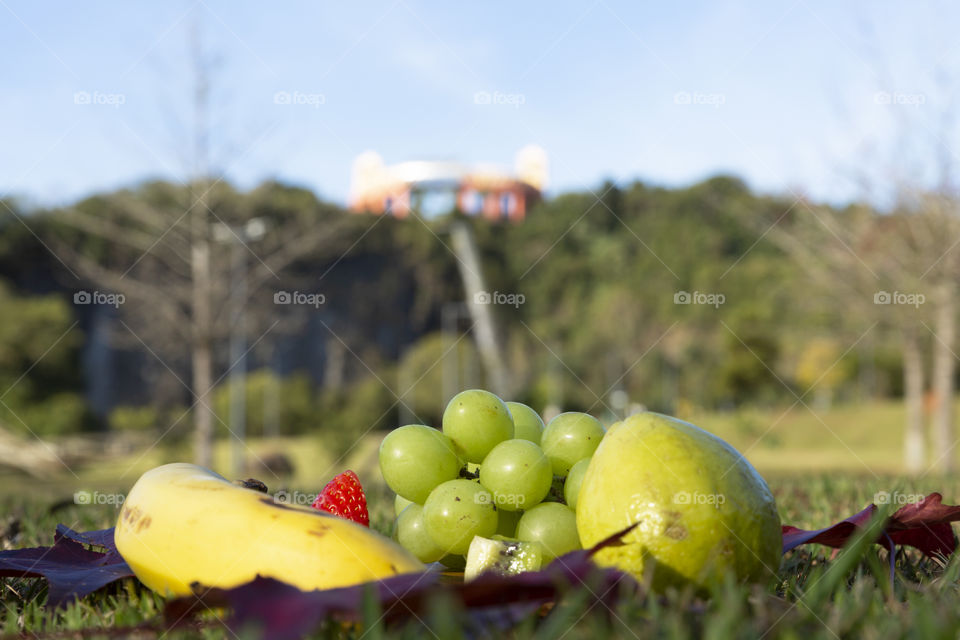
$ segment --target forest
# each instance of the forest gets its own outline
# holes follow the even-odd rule
[[[681,416],[697,411],[785,406],[798,400],[819,407],[905,396],[905,380],[923,411],[936,402],[925,362],[936,360],[937,291],[949,279],[950,257],[936,262],[938,234],[922,234],[948,216],[920,197],[883,212],[858,204],[839,209],[798,197],[758,194],[736,177],[718,176],[680,189],[637,182],[557,195],[540,204],[521,223],[502,223],[460,215],[402,219],[350,213],[298,186],[269,182],[243,193],[222,182],[201,185],[149,182],[54,209],[27,208],[7,201],[0,225],[0,386],[9,389],[0,402],[0,425],[13,432],[53,435],[82,431],[157,429],[188,437],[202,409],[209,409],[213,434],[229,421],[230,392],[226,377],[243,354],[246,433],[252,436],[321,432],[349,439],[372,428],[387,429],[407,422],[436,422],[448,398],[461,388],[492,385],[478,349],[449,228],[463,221],[473,232],[504,364],[509,373],[507,394],[540,410],[582,410],[610,419],[636,405]],[[206,327],[198,322],[195,223],[199,219],[209,268],[204,281]],[[190,403],[198,343],[209,353],[209,402]],[[933,263],[924,280],[908,261]]]

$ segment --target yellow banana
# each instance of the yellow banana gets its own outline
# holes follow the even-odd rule
[[[148,587],[163,594],[184,595],[191,593],[190,583],[197,582],[206,586],[231,587],[246,583],[258,575],[276,578],[304,590],[341,587],[398,574],[425,571],[425,566],[394,542],[362,525],[306,507],[279,503],[269,495],[235,485],[214,472],[192,464],[173,463],[145,472],[126,497],[115,531],[116,548],[140,580]]]

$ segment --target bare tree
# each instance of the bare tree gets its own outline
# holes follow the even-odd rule
[[[287,216],[275,215],[264,221],[256,243],[249,232],[252,216],[250,197],[236,194],[211,168],[210,140],[216,125],[211,119],[211,98],[215,77],[215,60],[205,51],[197,28],[190,32],[189,49],[191,66],[189,147],[190,165],[188,178],[180,185],[145,185],[134,191],[115,194],[68,209],[62,219],[74,230],[69,236],[56,239],[59,251],[83,277],[100,287],[125,295],[127,302],[122,309],[123,318],[139,347],[189,361],[189,387],[194,403],[195,462],[210,467],[216,415],[210,408],[209,394],[216,383],[217,351],[229,334],[237,298],[232,295],[232,270],[239,254],[248,265],[244,298],[247,302],[270,293],[266,286],[272,282],[274,291],[280,287],[280,271],[308,253],[320,253],[338,243],[346,234],[345,218],[325,216],[320,209]],[[260,305],[261,324],[271,319],[270,304]],[[173,375],[181,378],[163,359]]]
[[[884,215],[866,207],[856,207],[843,211],[803,204],[801,211],[785,224],[777,224],[768,236],[803,268],[829,300],[849,318],[858,318],[899,333],[902,350],[906,412],[904,444],[904,464],[912,474],[921,471],[924,464],[924,408],[923,327],[928,319],[922,291],[925,286],[921,278],[930,248],[928,236],[934,222],[928,212],[903,210]]]
[[[956,359],[955,349],[957,314],[956,297],[958,293],[957,280],[960,275],[960,253],[954,248],[960,236],[960,202],[946,183],[938,191],[922,194],[917,200],[914,213],[910,218],[918,222],[918,239],[912,246],[927,266],[917,277],[920,281],[929,281],[932,327],[927,327],[932,335],[932,372],[931,383],[934,402],[932,421],[932,444],[937,456],[933,462],[942,473],[951,473],[955,468],[954,402]]]
[[[912,474],[920,472],[923,468],[926,458],[926,440],[924,431],[924,413],[923,400],[924,378],[922,344],[916,327],[905,326],[902,331],[903,375],[906,419],[904,441],[904,464],[907,471]]]

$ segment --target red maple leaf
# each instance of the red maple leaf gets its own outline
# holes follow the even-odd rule
[[[890,549],[895,545],[913,546],[929,557],[949,556],[956,550],[958,542],[950,523],[960,520],[960,506],[942,504],[941,493],[932,493],[917,502],[904,505],[889,518],[876,542]],[[816,543],[839,549],[845,545],[851,537],[868,524],[878,509],[876,505],[871,504],[860,512],[833,525],[819,530],[804,530],[788,525],[782,527],[783,545],[781,550],[785,553],[800,545]]]

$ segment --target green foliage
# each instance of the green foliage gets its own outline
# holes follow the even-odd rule
[[[246,374],[244,391],[245,401],[246,434],[251,437],[258,437],[269,434],[286,435],[306,433],[316,428],[319,408],[314,386],[307,376],[298,374],[283,379],[265,368]],[[230,378],[225,378],[212,394],[211,407],[218,418],[214,421],[221,429],[223,425],[230,425]]]
[[[92,422],[83,399],[79,392],[80,380],[78,349],[82,339],[64,299],[56,295],[25,297],[15,296],[0,281],[0,425],[16,432],[43,435],[60,434],[91,426]]]
[[[444,390],[453,390],[452,395],[466,388],[482,387],[482,367],[474,343],[468,338],[460,339],[437,332],[422,337],[403,357],[398,367],[397,382],[397,394],[409,410],[423,423],[439,427],[443,411],[449,398],[444,396]]]
[[[189,431],[189,417],[187,408],[182,406],[162,407],[152,405],[138,406],[124,406],[117,407],[110,412],[107,421],[109,428],[116,431],[159,431],[165,434],[165,438],[179,439],[187,435]]]
[[[317,435],[338,455],[346,450],[363,435],[370,431],[386,429],[395,426],[396,412],[392,392],[375,378],[369,377],[350,383],[339,389],[320,389],[305,375],[299,374],[281,378],[265,368],[247,374],[245,383],[246,435],[251,438],[308,434]],[[213,392],[211,405],[217,418],[218,430],[222,432],[230,425],[230,382],[225,380]]]
[[[79,393],[69,392],[47,394],[42,400],[26,402],[15,408],[11,407],[8,414],[4,415],[5,411],[0,411],[0,422],[8,425],[15,431],[41,436],[60,435],[74,432],[94,425],[93,419],[90,415],[86,401]]]
[[[108,424],[110,429],[118,431],[148,431],[160,427],[160,420],[159,413],[155,407],[149,406],[120,406],[113,410],[108,417]]]
[[[397,425],[396,399],[389,389],[376,377],[368,377],[339,390],[326,390],[320,394],[318,413],[314,417],[315,427],[313,432],[319,435],[337,456],[345,453],[366,434],[372,431],[390,429]]]
[[[488,289],[523,296],[523,304],[492,306],[517,386],[515,396],[541,407],[554,402],[565,408],[607,413],[612,389],[625,391],[630,400],[658,410],[711,409],[790,403],[831,365],[827,352],[803,353],[800,348],[828,335],[842,354],[866,329],[814,289],[796,262],[783,255],[762,233],[774,225],[790,225],[792,200],[756,194],[736,177],[718,176],[685,188],[669,189],[637,182],[563,194],[537,205],[519,225],[460,217],[473,227]],[[451,326],[443,317],[464,299],[457,259],[450,250],[450,216],[432,220],[350,215],[303,188],[269,181],[244,194],[221,182],[208,194],[208,205],[227,223],[261,216],[272,230],[294,221],[303,228],[331,228],[330,247],[284,267],[277,288],[323,291],[328,303],[308,331],[333,333],[348,346],[342,389],[319,392],[298,376],[284,381],[277,408],[266,401],[277,381],[257,373],[248,377],[247,416],[251,435],[265,432],[265,414],[282,434],[314,430],[320,414],[324,424],[371,424],[399,395],[424,421],[437,419],[447,396],[460,388],[484,385],[483,367],[476,355],[467,317],[460,319],[456,335],[440,335]],[[25,371],[71,320],[67,308],[53,298],[35,298],[31,307],[0,309],[13,319],[0,325],[0,383]],[[869,352],[858,347],[819,385],[835,398],[899,395],[902,390],[897,336],[875,329]],[[86,198],[75,208],[99,219],[120,219],[118,212],[132,202],[144,203],[171,225],[183,212],[185,190],[179,185],[151,181],[135,188]],[[22,225],[0,217],[0,271],[25,282],[37,273],[54,274],[60,267]],[[33,212],[30,225],[106,265],[131,264],[140,252],[114,250],[91,234],[65,224],[69,211]],[[28,404],[57,393],[79,393],[82,387],[77,364],[46,356],[16,388]],[[723,296],[721,304],[678,304],[674,297],[681,292]],[[122,429],[157,421],[148,414],[119,413],[112,421]],[[218,417],[229,423],[227,393],[223,387],[213,400]],[[345,399],[356,395],[369,404],[359,416]],[[268,231],[258,252],[283,242]],[[860,207],[843,215],[874,215]],[[465,333],[453,353],[443,351]],[[302,332],[306,324],[276,330]],[[74,329],[70,350],[80,345]],[[376,378],[395,388],[389,393]]]

